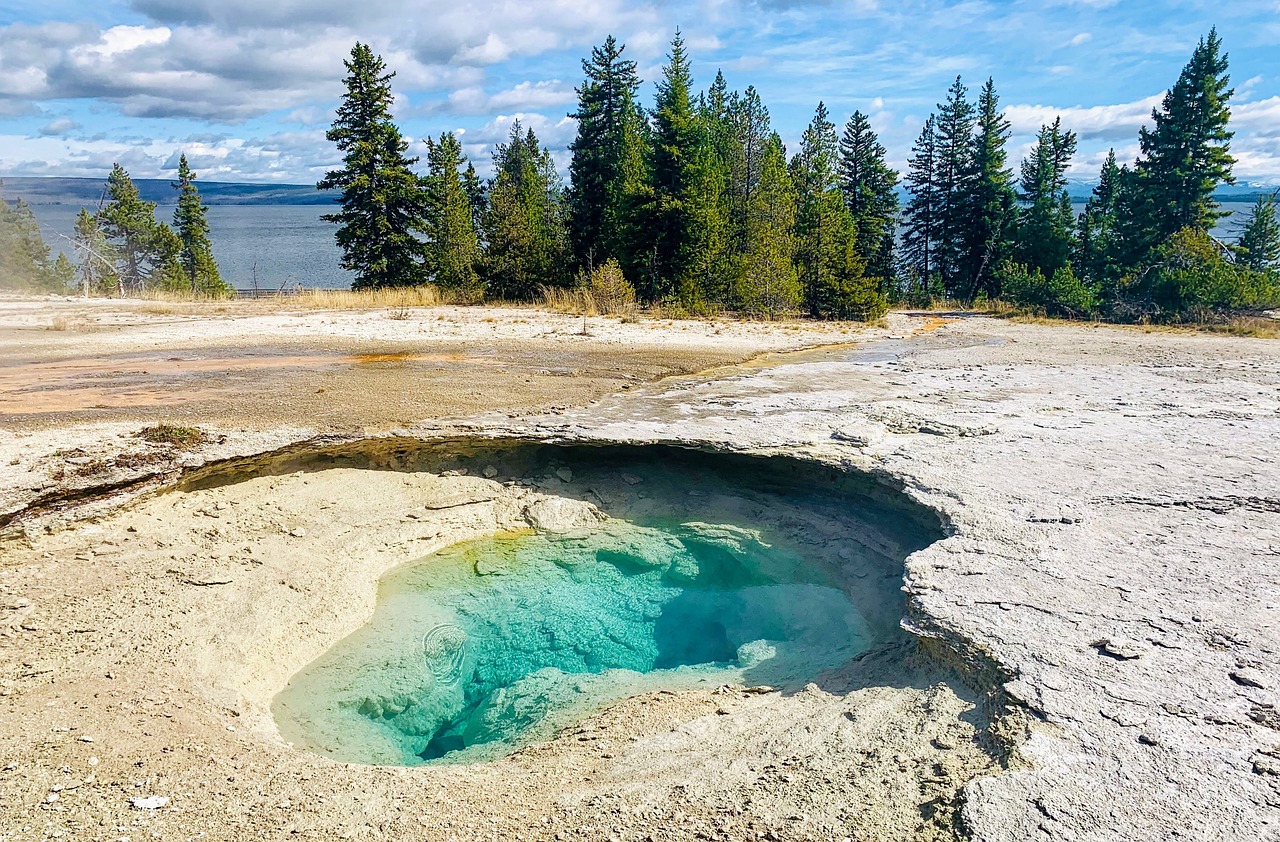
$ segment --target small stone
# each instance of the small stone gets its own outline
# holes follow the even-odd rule
[[[94,739],[89,736],[82,736],[78,737],[79,742],[88,743],[93,743]]]
[[[564,467],[560,468],[557,468],[554,472],[557,477],[562,481],[566,483],[572,482],[573,478],[573,473],[569,468]]]
[[[1255,774],[1273,776],[1273,777],[1280,776],[1280,762],[1274,757],[1264,754],[1257,754],[1252,761],[1252,767]]]
[[[1261,689],[1266,689],[1267,685],[1264,677],[1260,671],[1250,667],[1241,667],[1229,673],[1229,677],[1236,683],[1245,687]]]
[[[133,808],[141,810],[155,810],[165,807],[169,802],[169,798],[164,796],[153,795],[149,796],[136,796],[129,799]]]
[[[296,527],[287,533],[293,537],[300,538],[305,536],[306,532],[302,527]]]
[[[633,474],[627,473],[621,473],[621,479],[629,485],[636,485],[642,482],[642,478]]]
[[[1142,657],[1147,651],[1147,647],[1139,642],[1122,638],[1106,638],[1095,641],[1091,644],[1099,653],[1117,660],[1133,660]]]
[[[492,465],[484,466],[482,473],[484,477],[492,479],[498,475],[498,469]]]

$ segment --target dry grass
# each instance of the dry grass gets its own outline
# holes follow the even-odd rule
[[[92,332],[99,328],[91,321],[82,317],[62,315],[53,317],[49,325],[45,326],[45,330],[64,332]]]
[[[333,310],[362,309],[381,309],[402,310],[413,307],[433,307],[454,302],[433,285],[361,290],[310,289],[293,295],[268,300],[279,302],[283,306],[294,308]]]
[[[1022,324],[1053,325],[1069,325],[1083,327],[1106,327],[1141,331],[1145,333],[1216,334],[1268,339],[1280,339],[1280,319],[1274,317],[1247,315],[1225,317],[1222,321],[1210,322],[1158,323],[1130,324],[1110,322],[1073,320],[1055,318],[1014,311],[1003,315],[1009,321]]]

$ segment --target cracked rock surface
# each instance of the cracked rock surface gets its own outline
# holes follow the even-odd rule
[[[909,629],[962,648],[978,646],[1015,677],[1005,688],[1039,719],[1021,752],[1033,767],[976,780],[967,788],[962,823],[975,839],[1280,839],[1280,681],[1280,346],[1273,341],[1143,333],[1121,329],[1032,326],[969,317],[914,340],[876,342],[857,350],[807,352],[769,369],[654,389],[537,427],[538,432],[625,440],[673,438],[739,448],[809,453],[887,472],[952,519],[955,535],[908,558]]]
[[[1104,328],[1027,325],[967,316],[922,332],[920,318],[894,315],[886,338],[850,349],[817,350],[638,388],[583,409],[513,420],[505,415],[409,427],[405,434],[473,433],[558,440],[660,442],[805,456],[881,473],[948,517],[953,534],[906,559],[907,629],[944,650],[998,665],[1004,692],[1027,708],[1032,724],[1015,769],[972,779],[959,799],[959,831],[981,840],[1280,840],[1280,344],[1265,340]],[[799,694],[780,710],[759,699],[638,700],[585,723],[579,736],[622,758],[601,767],[555,742],[514,764],[531,783],[518,791],[503,830],[524,827],[529,838],[829,838],[795,808],[800,790],[817,806],[850,772],[891,781],[895,766],[935,763],[918,745],[869,754],[868,741],[892,743],[912,710],[941,710],[955,724],[973,704],[940,683],[908,690],[907,700],[864,687],[862,701]],[[288,821],[249,823],[255,817],[290,814],[324,772],[249,735],[210,735],[224,720],[180,680],[136,699],[112,689],[107,652],[129,661],[126,630],[102,644],[72,621],[54,626],[61,644],[98,660],[86,687],[137,719],[162,704],[170,717],[151,726],[148,749],[174,751],[217,770],[218,788],[247,805],[225,825],[285,833]],[[36,571],[2,593],[11,651],[5,689],[43,736],[40,751],[66,760],[19,782],[20,766],[0,774],[0,783],[25,822],[75,798],[51,789],[92,755],[123,764],[98,744],[77,742],[53,690],[39,689],[50,622],[43,605],[93,597],[91,579],[67,594],[48,576],[59,563],[95,558],[82,537],[44,534],[42,521],[20,560]],[[474,776],[432,771],[429,797],[401,770],[352,771],[353,789],[332,792],[324,810],[310,803],[294,830],[327,809],[353,818],[331,836],[406,837],[418,819],[395,812],[402,798],[432,817],[451,804],[481,809],[511,782],[497,763]],[[189,631],[181,614],[206,610],[200,594],[225,588],[215,571],[189,564],[154,571],[158,588],[186,578],[183,603],[157,612],[161,622]],[[684,772],[685,790],[631,797],[661,771],[671,748],[705,750]],[[304,433],[225,433],[222,455],[275,446]],[[545,808],[536,788],[599,774],[573,804]],[[148,795],[175,781],[122,767],[115,775],[130,794]],[[902,821],[886,836],[850,813],[851,838],[910,838],[920,827]],[[858,724],[860,743],[831,743],[811,731],[825,721]],[[732,804],[748,793],[761,813],[700,810],[709,803]],[[429,825],[440,838],[487,838],[475,827]],[[973,733],[930,730],[930,744],[946,749]],[[216,495],[201,503],[209,531],[221,528]],[[313,541],[289,536],[293,521],[281,514],[270,526],[282,541]],[[624,753],[618,723],[649,735]],[[287,577],[293,602],[307,602],[307,582]],[[392,562],[374,553],[361,569],[374,576]],[[773,722],[792,754],[760,735]],[[48,540],[67,560],[39,555]],[[80,432],[88,451],[97,433]]]

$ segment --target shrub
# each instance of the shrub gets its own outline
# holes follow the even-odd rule
[[[1156,250],[1151,263],[1140,272],[1121,280],[1121,296],[1148,302],[1155,317],[1164,320],[1179,320],[1189,317],[1196,320],[1206,320],[1206,316],[1231,311],[1267,309],[1280,306],[1280,284],[1273,275],[1234,264],[1227,256],[1227,250],[1205,232],[1194,228],[1184,228],[1173,235]]]
[[[594,304],[595,310],[601,314],[623,314],[631,312],[636,307],[636,293],[634,287],[625,277],[618,261],[612,258],[591,272],[588,278],[587,290]]]
[[[997,270],[997,278],[1004,298],[1022,307],[1034,309],[1047,315],[1068,318],[1083,318],[1094,312],[1098,304],[1096,293],[1076,276],[1069,265],[1059,269],[1047,280],[1039,269],[1029,269],[1025,265],[1007,262]]]

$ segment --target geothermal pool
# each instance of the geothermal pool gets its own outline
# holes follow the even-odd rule
[[[542,739],[613,701],[647,691],[714,687],[730,682],[792,690],[848,667],[866,650],[899,638],[901,558],[936,537],[937,528],[915,508],[886,493],[864,494],[875,484],[814,469],[815,477],[787,465],[648,447],[606,454],[599,448],[542,448],[520,455],[517,476],[506,483],[597,512],[591,523],[557,530],[530,527],[467,541],[405,564],[381,579],[376,609],[369,622],[292,678],[272,707],[282,735],[296,745],[348,762],[412,765],[490,760]],[[477,456],[478,462],[495,462],[493,453]]]

